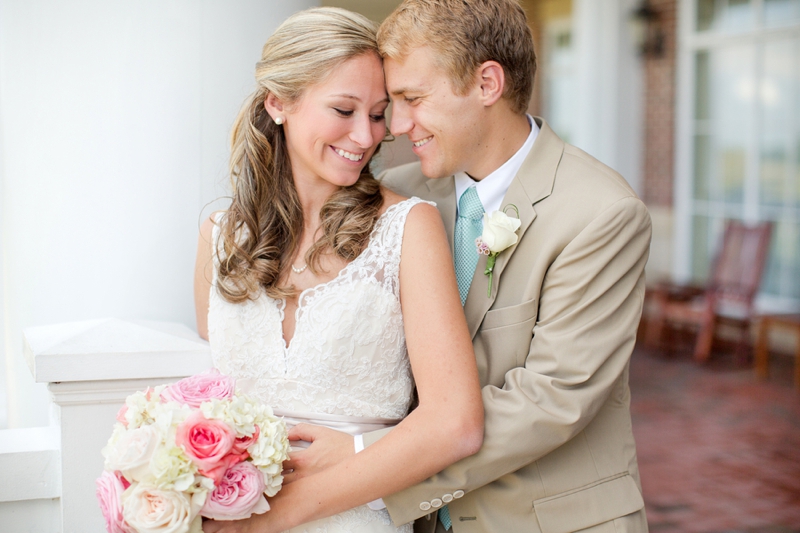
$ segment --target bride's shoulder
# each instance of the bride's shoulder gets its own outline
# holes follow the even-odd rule
[[[210,245],[213,241],[215,228],[219,225],[226,211],[218,211],[213,213],[203,221],[200,227],[200,235],[202,239]]]

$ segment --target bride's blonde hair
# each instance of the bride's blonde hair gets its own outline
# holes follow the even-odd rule
[[[283,298],[295,294],[293,287],[280,287],[278,283],[298,249],[303,228],[303,215],[293,178],[283,130],[267,113],[264,103],[270,92],[287,105],[296,103],[305,89],[324,80],[329,73],[346,60],[365,54],[378,54],[376,39],[377,25],[360,15],[339,8],[313,8],[296,14],[287,19],[265,43],[260,61],[256,65],[257,89],[245,102],[234,123],[231,140],[230,172],[233,192],[232,204],[220,223],[218,290],[226,300],[236,303],[255,298],[262,287],[272,298]],[[331,196],[320,211],[322,235],[305,254],[310,270],[318,272],[322,253],[331,252],[350,262],[364,250],[381,207],[382,197],[378,183],[371,174],[368,161],[355,185],[342,188]]]

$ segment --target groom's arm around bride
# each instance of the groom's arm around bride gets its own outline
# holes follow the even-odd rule
[[[440,1],[406,0],[382,26],[379,36],[393,108],[392,133],[409,135],[421,162],[386,172],[383,182],[401,193],[436,201],[452,245],[465,181],[472,180],[482,198],[502,197],[498,210],[513,204],[520,214],[519,242],[496,256],[491,293],[485,272],[487,256],[481,256],[475,268],[464,306],[479,368],[485,411],[485,440],[479,453],[460,461],[422,483],[384,499],[395,524],[417,519],[417,531],[433,530],[442,517],[436,510],[446,505],[453,531],[562,533],[573,531],[643,532],[647,530],[629,410],[628,366],[644,296],[644,268],[649,251],[650,221],[646,208],[619,174],[559,138],[541,118],[529,125],[525,110],[535,67],[531,37],[521,7],[513,0]],[[379,439],[381,432],[364,435],[367,446]],[[513,161],[518,165],[509,178],[502,175]]]

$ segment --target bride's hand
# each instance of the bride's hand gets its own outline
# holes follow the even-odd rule
[[[317,473],[343,461],[349,457],[355,454],[354,441],[351,435],[324,427],[307,424],[299,424],[290,430],[288,436],[290,441],[300,440],[312,443],[307,449],[290,453],[290,458],[283,463],[284,473],[284,484],[291,483],[301,478]]]

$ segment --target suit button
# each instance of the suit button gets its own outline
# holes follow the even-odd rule
[[[445,494],[444,496],[443,494],[442,500],[444,503],[448,503],[452,501],[454,498],[452,494]]]
[[[458,490],[453,493],[453,498],[457,499],[463,497],[464,495],[464,491],[462,490]]]
[[[437,498],[432,500],[431,501],[430,503],[433,508],[437,508],[441,507],[443,502],[442,501],[442,500]]]
[[[421,502],[419,506],[422,511],[427,511],[431,509],[431,503],[426,501],[427,502]]]

